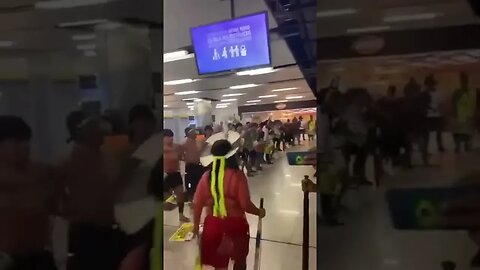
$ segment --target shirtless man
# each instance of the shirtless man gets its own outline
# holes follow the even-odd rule
[[[187,190],[188,199],[193,201],[193,197],[195,193],[198,183],[203,175],[205,171],[203,167],[200,162],[200,157],[202,153],[206,148],[208,144],[204,141],[199,147],[199,145],[196,139],[197,134],[195,128],[188,128],[185,130],[186,136],[186,140],[182,146],[184,154],[185,161],[185,165]]]
[[[166,174],[163,187],[164,191],[169,193],[173,191],[173,192],[177,198],[177,202],[179,211],[179,220],[182,222],[187,222],[191,221],[184,215],[184,205],[186,200],[185,196],[183,180],[180,171],[180,161],[183,157],[183,151],[181,146],[174,144],[173,139],[174,135],[173,131],[167,129],[163,131],[163,145],[164,149],[163,166],[164,173]]]
[[[0,265],[10,264],[12,270],[56,270],[52,253],[46,249],[50,238],[49,217],[56,209],[52,182],[47,168],[33,163],[30,159],[29,142],[32,134],[29,126],[20,118],[12,116],[0,116]]]
[[[69,233],[70,253],[74,254],[69,259],[67,270],[82,270],[86,269],[93,270],[117,270],[121,260],[124,256],[125,234],[119,230],[114,217],[114,206],[117,193],[117,170],[101,150],[103,139],[102,122],[100,118],[89,117],[78,110],[67,117],[67,125],[74,143],[72,151],[69,157],[59,164],[57,172],[57,182],[65,197],[63,211],[70,224]]]

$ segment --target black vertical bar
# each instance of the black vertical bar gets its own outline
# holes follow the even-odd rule
[[[235,0],[230,0],[231,5],[230,7],[231,19],[234,19],[235,17]]]
[[[303,237],[302,256],[302,270],[308,270],[309,258],[309,192],[305,190],[304,195],[303,217]],[[305,176],[305,179],[308,179],[308,176]]]

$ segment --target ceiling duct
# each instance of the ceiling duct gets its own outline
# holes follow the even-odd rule
[[[0,6],[0,14],[12,13],[16,13],[34,10],[35,7],[34,4],[22,4],[20,5]]]
[[[138,26],[144,26],[149,28],[150,29],[159,29],[159,30],[163,29],[163,23],[160,23],[152,21],[142,19],[138,18],[123,18],[118,21],[120,22],[131,25]]]
[[[213,102],[220,102],[220,100],[211,98],[207,98],[206,97],[202,98],[199,98],[199,99]]]

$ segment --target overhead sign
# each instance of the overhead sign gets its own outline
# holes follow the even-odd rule
[[[264,12],[215,23],[197,27],[191,29],[191,36],[194,49],[197,67],[200,75],[248,69],[271,65],[268,21],[267,12]]]

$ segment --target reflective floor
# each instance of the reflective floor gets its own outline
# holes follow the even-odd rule
[[[303,195],[300,184],[304,175],[313,175],[313,168],[305,166],[289,166],[284,154],[279,154],[274,165],[264,165],[264,171],[249,179],[249,186],[252,199],[258,206],[260,198],[264,198],[267,215],[263,222],[261,250],[261,269],[269,269],[284,270],[301,269],[302,257],[302,239]],[[188,242],[168,242],[169,237],[177,230],[179,225],[178,218],[178,212],[174,210],[165,214],[164,239],[164,254],[165,258],[164,269],[169,270],[189,270],[193,269],[195,258],[198,252],[196,241]],[[310,253],[309,270],[317,269],[316,264],[316,196],[312,194],[310,198]],[[257,228],[257,219],[253,216],[248,216],[252,236],[248,261],[248,270],[253,268],[254,245]],[[295,147],[288,150],[305,150],[314,145],[312,142],[311,145]],[[184,210],[189,213],[188,207]]]
[[[340,228],[319,228],[318,257],[318,263],[319,269],[332,270],[336,269],[383,270],[397,269],[420,270],[431,270],[442,269],[441,262],[445,260],[451,260],[457,263],[457,269],[471,269],[469,265],[471,258],[476,251],[475,247],[464,232],[430,231],[419,232],[397,231],[392,228],[389,219],[387,208],[384,199],[384,190],[391,187],[421,187],[449,185],[461,176],[468,172],[479,168],[480,160],[480,151],[457,155],[453,153],[453,144],[449,135],[445,134],[445,140],[448,151],[444,153],[437,153],[433,135],[430,145],[433,167],[416,167],[409,171],[390,171],[391,176],[384,179],[380,189],[366,187],[358,191],[350,191],[346,197],[344,204],[346,208],[342,213],[342,220],[347,224]],[[372,179],[373,163],[370,159],[367,165],[370,179]],[[420,163],[420,156],[415,159]]]

